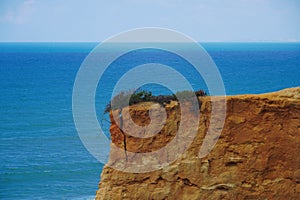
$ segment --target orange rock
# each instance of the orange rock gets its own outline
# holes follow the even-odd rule
[[[225,124],[220,137],[210,154],[200,160],[198,153],[209,125],[211,108],[210,97],[201,97],[202,104],[199,128],[193,141],[186,151],[174,162],[159,170],[145,173],[128,173],[116,170],[106,165],[103,170],[96,199],[186,199],[190,200],[197,199],[300,199],[300,87],[259,95],[244,95],[227,97],[227,114]],[[189,131],[194,127],[190,127],[192,120],[197,120],[192,112],[188,113],[188,118],[181,121],[180,112],[190,112],[181,108],[175,101],[170,104],[166,105],[167,119],[159,133],[151,137],[139,138],[132,136],[128,133],[122,133],[112,117],[110,130],[112,142],[120,148],[124,150],[124,137],[125,137],[127,151],[139,153],[156,151],[176,139],[185,141],[185,134],[180,138],[175,137],[181,122],[185,131]],[[135,123],[141,125],[148,125],[151,120],[148,112],[152,104],[148,103],[134,105],[129,108],[130,115]],[[110,155],[110,162],[116,164],[125,163],[124,153],[119,154],[113,151]],[[159,153],[157,160],[143,160],[144,164],[160,163],[171,158],[172,151],[168,151],[163,158]],[[136,129],[131,127],[130,132],[139,133]],[[184,147],[178,146],[174,152]],[[126,127],[127,116],[123,123]]]

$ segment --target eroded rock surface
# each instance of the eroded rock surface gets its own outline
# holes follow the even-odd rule
[[[198,132],[189,147],[178,147],[167,153],[166,159],[162,156],[154,160],[147,161],[149,165],[158,164],[163,165],[168,159],[169,152],[178,152],[179,148],[188,148],[177,160],[161,169],[144,173],[130,173],[120,171],[108,166],[104,166],[96,199],[186,199],[190,200],[199,199],[300,199],[300,87],[259,95],[245,95],[226,97],[227,103],[227,114],[225,124],[220,137],[210,154],[203,158],[199,158],[198,154],[209,125],[211,106],[210,97],[202,97],[201,113]],[[121,149],[126,147],[126,151],[142,153],[158,150],[176,138],[175,135],[180,124],[180,112],[190,112],[179,107],[174,101],[166,106],[167,119],[159,133],[143,139],[132,136],[128,133],[120,131],[116,121],[111,114],[111,132],[112,142]],[[148,111],[152,103],[143,103],[127,108],[135,124],[146,125],[150,123]],[[117,152],[111,151],[110,166],[120,163],[126,164],[130,158],[126,158],[124,151]],[[194,127],[189,127],[192,120],[196,120],[192,112],[184,122],[187,132]],[[142,136],[148,133],[136,131],[134,127],[127,127],[129,131]],[[123,126],[126,126],[129,115],[123,115]],[[176,139],[183,140],[185,135]]]

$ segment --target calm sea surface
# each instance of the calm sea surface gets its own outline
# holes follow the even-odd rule
[[[81,142],[77,134],[72,117],[72,91],[76,74],[81,64],[90,51],[98,44],[94,43],[0,43],[0,156],[0,199],[91,199],[95,194],[103,165],[90,155]],[[257,94],[274,91],[289,87],[300,86],[300,43],[204,43],[203,46],[213,59],[218,67],[223,79],[227,95],[253,93]],[[103,116],[103,110],[110,97],[114,84],[125,72],[134,66],[152,61],[168,65],[179,71],[189,80],[195,89],[206,89],[206,85],[184,61],[176,58],[171,53],[151,50],[133,52],[121,58],[112,64],[100,81],[104,86],[97,92],[96,101],[97,114],[99,121]],[[168,93],[166,89],[156,85],[149,85],[145,88],[152,89],[155,94]],[[103,152],[108,152],[108,147],[103,147]],[[106,123],[104,131],[109,127]]]

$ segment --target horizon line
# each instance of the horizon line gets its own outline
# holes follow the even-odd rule
[[[300,43],[300,39],[299,41],[196,41],[199,43]],[[0,43],[100,43],[103,41],[0,41]],[[172,42],[168,41],[169,42],[153,42],[156,43],[186,43],[184,42],[180,42],[176,41]],[[144,43],[142,42],[113,42],[116,43]],[[149,43],[148,41],[147,43]]]

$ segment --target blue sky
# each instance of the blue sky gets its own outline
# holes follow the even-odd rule
[[[29,41],[38,42],[43,41],[56,42],[88,41],[98,42],[118,33],[129,29],[145,27],[161,27],[173,29],[181,32],[190,36],[196,40],[205,42],[214,41],[221,41],[226,42],[233,41],[238,42],[247,41],[251,42],[268,41],[277,41],[281,42],[286,41],[300,41],[300,1],[296,0],[104,0],[28,0],[0,0],[0,41],[10,42]]]

